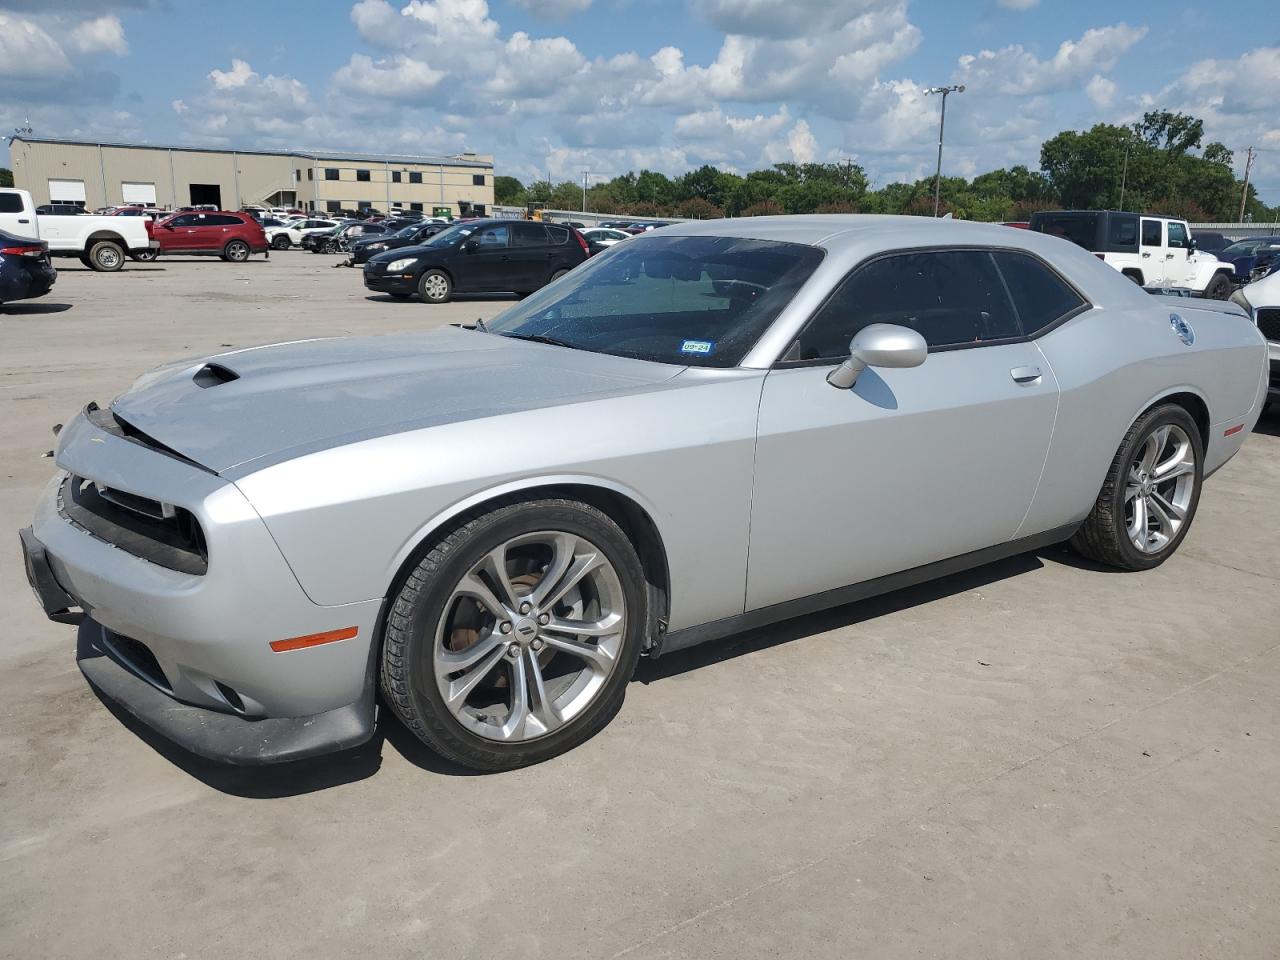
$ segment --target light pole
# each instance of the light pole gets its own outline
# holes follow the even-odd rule
[[[939,134],[937,167],[935,179],[934,217],[938,216],[940,201],[940,183],[945,122],[946,98],[951,93],[962,93],[966,90],[964,84],[950,86],[932,87],[924,89],[925,95],[942,94],[942,104]]]

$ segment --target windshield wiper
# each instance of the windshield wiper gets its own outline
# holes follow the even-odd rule
[[[557,346],[572,349],[581,349],[578,345],[553,337],[542,334],[531,334],[503,333],[502,336],[533,342]]]

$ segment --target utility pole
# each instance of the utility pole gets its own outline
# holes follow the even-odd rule
[[[1120,187],[1119,210],[1124,212],[1124,199],[1127,177],[1127,167],[1132,139],[1132,134],[1126,139],[1124,159],[1122,170],[1122,178]]]
[[[582,172],[582,212],[585,213],[587,205],[587,186],[589,171],[584,169]]]
[[[1255,158],[1254,148],[1250,146],[1247,152],[1247,156],[1242,193],[1238,218],[1238,222],[1243,222],[1247,200],[1250,174],[1252,164]]]
[[[940,201],[940,183],[945,123],[946,97],[951,93],[961,93],[965,92],[965,85],[958,85],[926,88],[923,92],[927,95],[942,94],[942,104],[939,133],[937,167],[935,178],[934,217],[938,216]]]

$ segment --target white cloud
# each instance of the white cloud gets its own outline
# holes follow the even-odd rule
[[[230,70],[214,69],[207,74],[205,88],[192,97],[172,103],[173,110],[189,124],[189,136],[199,141],[260,143],[273,146],[296,145],[298,134],[316,112],[306,85],[289,76],[259,75],[246,60],[233,59]]]
[[[247,62],[239,59],[233,59],[231,71],[222,71],[215,68],[208,75],[215,88],[222,90],[243,87],[258,76]]]
[[[788,133],[785,139],[769,142],[764,151],[764,159],[771,164],[784,162],[807,163],[813,162],[817,157],[818,144],[807,122],[802,119],[795,124]]]
[[[336,87],[343,92],[366,97],[414,101],[433,91],[447,74],[443,71],[435,70],[426,63],[404,55],[376,61],[364,54],[353,54],[348,63],[337,70],[333,79]]]
[[[1085,87],[1086,94],[1093,103],[1100,108],[1107,108],[1114,102],[1117,91],[1117,86],[1115,82],[1099,74],[1095,74]]]
[[[0,76],[47,78],[68,74],[71,70],[71,64],[59,43],[47,32],[33,21],[0,12]]]
[[[1030,10],[1038,6],[1040,0],[997,0],[999,6],[1006,9],[1020,12]]]
[[[79,24],[71,31],[71,43],[81,53],[109,52],[119,56],[127,56],[129,48],[123,27],[118,17],[114,15],[105,15]]]
[[[996,51],[984,50],[977,54],[961,56],[956,76],[959,81],[991,93],[1022,95],[1066,90],[1092,74],[1110,72],[1119,57],[1141,41],[1148,31],[1146,27],[1134,27],[1121,23],[1115,25],[1087,30],[1078,40],[1065,40],[1051,59],[1041,60],[1018,43]]]

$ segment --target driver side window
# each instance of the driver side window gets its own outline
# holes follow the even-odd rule
[[[972,250],[946,250],[897,254],[881,257],[855,268],[814,316],[786,355],[786,361],[839,360],[848,356],[850,341],[858,331],[876,322],[906,326],[922,334],[931,349],[1003,340],[1022,336],[1022,330],[1006,289],[989,252]]]
[[[507,225],[485,228],[476,234],[475,239],[481,247],[504,247],[508,245],[508,237],[509,231]]]

